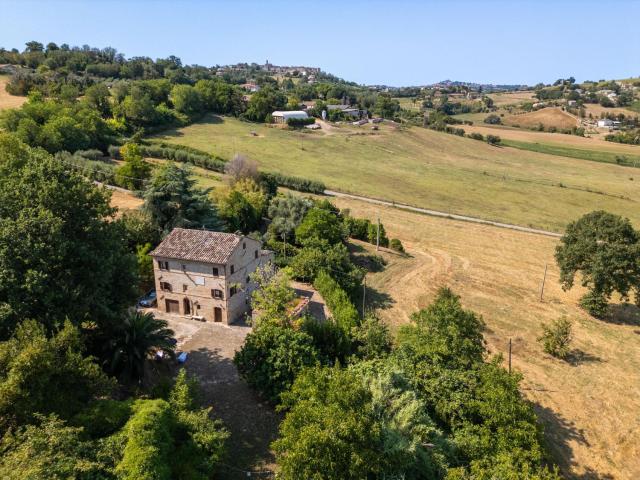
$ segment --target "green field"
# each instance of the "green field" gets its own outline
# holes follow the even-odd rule
[[[344,126],[325,132],[294,132],[262,125],[242,122],[233,118],[209,117],[202,121],[186,127],[164,132],[153,139],[194,147],[229,159],[236,153],[242,153],[257,161],[263,169],[324,181],[328,188],[455,213],[559,231],[571,220],[593,209],[604,209],[628,216],[640,226],[640,211],[639,207],[640,179],[637,169],[505,147],[492,147],[486,143],[420,128],[400,129],[384,124],[378,132],[365,127]]]
[[[620,161],[624,164],[629,166],[640,167],[640,155],[617,154],[609,151],[591,150],[540,143],[535,143],[506,139],[502,139],[502,144],[511,147],[535,152],[574,158],[592,161],[616,164]]]

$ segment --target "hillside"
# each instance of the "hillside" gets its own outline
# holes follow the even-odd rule
[[[417,206],[540,228],[561,231],[566,223],[591,210],[601,208],[629,216],[636,224],[640,224],[640,212],[637,207],[638,184],[631,179],[640,173],[637,169],[502,147],[492,147],[483,142],[420,128],[399,129],[386,123],[379,131],[372,131],[367,127],[338,126],[327,132],[296,132],[247,123],[231,118],[210,116],[205,120],[187,127],[168,131],[152,140],[186,145],[228,158],[238,151],[253,158],[265,169],[322,181],[330,188]]]
[[[503,123],[513,126],[518,126],[522,128],[534,128],[541,124],[545,125],[545,128],[554,127],[559,130],[564,129],[570,129],[577,126],[577,119],[558,108],[548,107],[535,111],[516,115],[504,116]]]
[[[26,101],[26,97],[17,96],[11,95],[6,91],[5,87],[9,80],[10,76],[8,75],[0,75],[0,110],[4,109],[21,107],[20,106]]]

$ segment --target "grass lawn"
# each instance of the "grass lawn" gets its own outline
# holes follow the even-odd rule
[[[635,169],[510,148],[493,147],[481,142],[416,127],[402,130],[386,123],[377,132],[365,127],[341,126],[323,132],[299,132],[242,122],[236,119],[211,116],[202,121],[183,128],[167,131],[151,139],[194,147],[229,159],[238,151],[256,160],[263,169],[323,181],[329,188],[418,206],[558,231],[562,230],[566,223],[589,211],[600,208],[629,216],[636,224],[640,224],[640,210],[638,206],[638,183],[629,179],[638,173]]]

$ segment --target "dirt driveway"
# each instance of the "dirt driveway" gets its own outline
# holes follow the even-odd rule
[[[241,347],[250,328],[246,326],[233,326],[195,321],[180,316],[170,315],[154,310],[155,317],[166,319],[173,330],[178,341],[177,350],[189,353],[185,365],[188,373],[198,378],[203,391],[205,405],[213,407],[213,414],[224,421],[231,434],[227,446],[228,455],[216,478],[223,479],[248,478],[247,472],[252,472],[251,478],[273,478],[274,458],[269,446],[276,437],[280,417],[266,402],[262,402],[240,377],[232,360],[235,352]]]

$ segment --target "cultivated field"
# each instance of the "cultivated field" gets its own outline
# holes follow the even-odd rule
[[[622,114],[633,117],[638,116],[639,112],[628,109],[630,108],[612,107],[604,107],[598,104],[585,104],[586,115],[592,114],[593,117],[600,118],[602,113],[615,115]]]
[[[359,128],[348,126],[333,129],[331,136],[321,132],[294,132],[266,126],[246,123],[230,118],[211,117],[204,121],[157,136],[156,140],[187,145],[230,159],[236,151],[256,160],[264,169],[323,181],[329,188],[433,209],[559,231],[570,221],[591,210],[600,208],[626,215],[640,226],[640,210],[638,206],[638,182],[630,179],[640,172],[635,169],[502,147],[493,147],[478,141],[420,128],[400,129],[387,125],[375,132],[367,126]]]
[[[492,93],[487,95],[494,101],[494,105],[498,107],[528,102],[535,102],[534,91],[518,91],[514,92]]]
[[[16,96],[11,95],[6,91],[5,87],[9,80],[10,76],[8,75],[0,75],[0,110],[4,109],[21,107],[20,106],[26,101],[26,97]]]
[[[429,304],[438,288],[447,285],[460,295],[465,306],[482,314],[487,325],[485,336],[492,354],[506,353],[509,337],[513,342],[513,367],[524,374],[523,392],[533,402],[544,424],[553,455],[565,473],[575,478],[628,480],[640,478],[640,335],[640,312],[631,306],[613,322],[599,321],[584,314],[577,306],[580,287],[566,293],[561,290],[553,257],[556,239],[485,226],[434,218],[390,208],[382,208],[355,200],[331,199],[342,208],[349,207],[354,215],[375,219],[379,215],[389,235],[401,239],[411,256],[404,258],[392,253],[382,253],[388,264],[384,272],[367,275],[370,296],[378,305],[388,303],[388,308],[380,311],[381,317],[394,328],[407,322],[411,313]],[[564,315],[574,322],[576,351],[571,362],[563,362],[544,354],[536,339],[541,334],[541,325]],[[549,265],[543,301],[538,301],[545,264]],[[360,244],[374,253],[376,247]]]
[[[554,127],[558,129],[568,129],[577,126],[577,119],[559,108],[553,107],[548,107],[532,112],[516,115],[505,116],[502,122],[508,125],[518,126],[522,128],[529,128],[536,127],[542,123],[546,128],[550,127]]]

